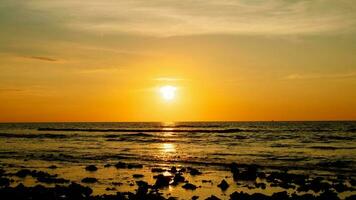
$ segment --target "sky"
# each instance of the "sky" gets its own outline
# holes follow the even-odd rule
[[[356,1],[352,0],[152,0],[86,0],[2,0],[0,4],[0,122],[125,121],[211,121],[328,120],[356,120]],[[168,85],[175,88],[175,98],[166,101],[160,93],[160,88]]]

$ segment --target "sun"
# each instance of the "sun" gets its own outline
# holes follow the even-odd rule
[[[160,92],[162,98],[165,100],[170,101],[168,100],[173,100],[175,98],[176,94],[176,92],[177,88],[173,86],[167,85],[165,86],[163,86],[159,88],[159,92]]]

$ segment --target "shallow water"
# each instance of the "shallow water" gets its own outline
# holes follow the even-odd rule
[[[356,122],[182,122],[178,123],[22,123],[0,124],[0,161],[2,166],[14,170],[22,167],[38,169],[45,169],[51,165],[60,166],[54,172],[72,180],[80,180],[84,177],[94,175],[82,169],[89,164],[96,164],[100,169],[95,175],[101,180],[97,187],[97,193],[104,192],[106,187],[116,179],[127,180],[126,187],[121,185],[120,190],[125,190],[130,182],[129,178],[134,173],[140,173],[145,174],[145,180],[149,182],[153,181],[149,174],[151,167],[159,166],[163,167],[178,166],[194,166],[206,172],[203,178],[208,178],[216,182],[231,174],[226,171],[226,165],[233,162],[243,165],[256,164],[269,169],[285,169],[320,175],[339,175],[355,177],[356,173]],[[103,168],[102,166],[109,163],[113,164],[119,161],[144,164],[144,168],[140,170],[123,172],[119,173],[110,168]],[[169,189],[170,193],[175,194],[176,190]],[[236,190],[240,187],[233,187],[228,190]],[[192,181],[196,183],[202,180],[198,179]],[[274,190],[268,190],[263,193],[269,193]],[[31,179],[26,182],[32,184]]]

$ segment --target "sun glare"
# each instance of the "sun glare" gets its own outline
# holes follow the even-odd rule
[[[175,95],[177,88],[173,86],[167,85],[168,86],[164,86],[160,87],[159,91],[161,95],[161,97],[165,100],[171,100],[175,98]]]

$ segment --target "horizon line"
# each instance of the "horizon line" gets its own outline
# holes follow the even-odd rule
[[[13,123],[63,123],[197,123],[208,122],[212,123],[217,122],[215,123],[228,122],[232,123],[235,122],[356,122],[356,119],[342,119],[340,120],[205,120],[179,121],[18,121],[20,122],[12,121],[8,121],[0,122],[0,124]]]

